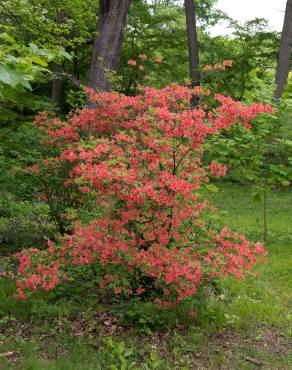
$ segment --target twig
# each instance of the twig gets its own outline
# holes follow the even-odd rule
[[[262,366],[266,364],[266,363],[260,360],[253,358],[249,356],[245,356],[244,358],[245,360],[258,366]]]
[[[22,326],[19,330],[17,335],[19,336],[20,335],[24,332],[33,324],[33,320],[32,320],[27,324]]]
[[[53,78],[58,79],[66,78],[70,80],[73,84],[74,85],[78,87],[82,87],[83,85],[81,81],[80,81],[75,77],[71,74],[68,73],[64,71],[59,71],[61,72],[57,72],[53,73]]]
[[[0,6],[8,12],[19,24],[20,22],[19,17],[16,15],[7,7],[2,3],[0,3]]]

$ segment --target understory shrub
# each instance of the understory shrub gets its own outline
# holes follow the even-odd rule
[[[0,243],[5,246],[8,252],[14,251],[34,245],[36,245],[41,248],[46,247],[48,239],[52,239],[56,232],[56,228],[49,215],[50,210],[47,204],[30,201],[19,201],[11,193],[2,193],[0,201]]]
[[[222,130],[212,137],[208,142],[205,148],[205,157],[211,161],[215,159],[226,164],[229,170],[227,180],[252,186],[251,192],[253,200],[263,205],[263,240],[266,241],[268,236],[268,215],[269,194],[271,190],[291,186],[292,182],[292,132],[289,118],[291,115],[292,99],[291,101],[292,81],[290,77],[280,102],[274,101],[274,93],[276,86],[267,84],[254,76],[253,80],[254,88],[245,92],[244,98],[246,103],[257,102],[267,103],[271,102],[272,108],[271,114],[258,116],[252,123],[245,122],[243,126],[235,125],[229,130]]]
[[[199,287],[208,285],[219,276],[236,275],[239,279],[245,274],[252,274],[252,268],[266,253],[262,244],[252,242],[225,227],[221,229],[216,225],[214,216],[215,210],[205,196],[210,173],[218,177],[226,174],[226,167],[218,162],[202,163],[203,146],[207,137],[235,125],[245,126],[259,114],[272,111],[270,106],[257,103],[246,105],[219,94],[214,95],[218,106],[211,109],[205,104],[192,109],[189,102],[194,94],[201,96],[210,94],[199,87],[191,89],[173,84],[160,90],[147,87],[142,89],[141,95],[131,97],[112,92],[95,93],[87,91],[95,109],[84,109],[68,116],[65,122],[50,116],[45,112],[36,119],[36,124],[47,137],[45,142],[51,149],[52,156],[28,168],[27,172],[31,174],[44,190],[41,198],[57,209],[60,193],[67,206],[58,216],[67,223],[64,236],[59,243],[49,242],[47,250],[43,251],[33,248],[19,253],[18,297],[23,298],[40,289],[50,290],[78,275],[78,267],[95,266],[96,277],[100,289],[111,289],[117,296],[142,297],[164,307],[169,307],[195,295]]]

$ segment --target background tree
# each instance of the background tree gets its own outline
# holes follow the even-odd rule
[[[184,0],[185,7],[186,21],[188,41],[189,61],[190,73],[191,83],[193,87],[200,83],[199,60],[199,56],[198,39],[197,34],[196,17],[195,0]]]
[[[229,18],[228,21],[233,29],[232,37],[221,36],[211,37],[207,32],[199,33],[201,65],[214,65],[225,60],[232,60],[233,64],[232,68],[227,70],[223,74],[219,71],[214,71],[211,73],[202,73],[203,83],[208,85],[216,80],[217,86],[222,93],[229,95],[237,99],[242,100],[247,91],[255,87],[256,77],[264,81],[268,84],[273,84],[277,53],[279,40],[277,32],[271,31],[267,21],[261,18],[256,18],[248,21],[242,24]]]
[[[290,67],[291,59],[292,35],[292,0],[287,0],[284,21],[280,44],[278,60],[276,74],[276,79],[277,89],[275,95],[276,100],[279,100],[286,84]]]
[[[30,43],[34,43],[38,47],[43,49],[45,48],[51,51],[65,52],[67,56],[72,53],[73,58],[61,62],[55,58],[48,67],[54,72],[47,75],[43,82],[32,85],[32,92],[21,97],[27,112],[33,111],[37,101],[41,103],[45,101],[47,105],[51,100],[53,94],[53,100],[58,100],[61,105],[61,110],[68,109],[66,106],[66,95],[72,89],[73,85],[72,81],[80,80],[80,83],[87,83],[88,79],[88,73],[92,51],[92,47],[89,40],[92,41],[96,26],[97,12],[96,0],[89,0],[85,2],[82,0],[49,0],[45,2],[41,0],[28,0],[24,1],[16,0],[8,0],[4,2],[5,8],[0,7],[0,30],[8,34],[8,36],[15,38],[19,45],[29,46]],[[62,81],[63,87],[62,102],[60,102],[60,85]],[[17,107],[11,107],[11,110],[18,111]],[[56,85],[57,89],[52,89]],[[17,98],[15,102],[20,101]]]
[[[127,63],[129,59],[135,59],[141,54],[145,54],[153,59],[158,58],[162,59],[160,64],[153,63],[151,70],[146,68],[145,79],[138,82],[143,85],[151,85],[157,87],[162,87],[174,81],[183,84],[189,81],[189,66],[188,43],[186,28],[186,21],[184,5],[184,1],[166,0],[153,1],[137,0],[131,4],[127,21],[125,32],[120,64],[117,74],[115,89],[122,92],[126,92],[130,83],[133,88],[132,73],[133,68],[129,68]],[[196,0],[197,29],[200,48],[202,50],[201,40],[205,41],[203,34],[208,38],[206,31],[208,26],[217,22],[221,15],[214,7],[215,0]]]
[[[123,37],[127,16],[131,0],[122,0],[118,1],[106,0],[100,0],[100,10],[97,28],[97,34],[95,39],[90,74],[89,85],[96,90],[100,90],[105,91],[109,90],[109,82],[107,74],[107,71],[115,71],[117,68],[119,63]]]

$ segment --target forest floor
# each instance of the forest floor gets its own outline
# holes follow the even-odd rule
[[[98,302],[97,297],[75,294],[74,299],[66,297],[58,297],[34,298],[24,302],[15,300],[12,294],[14,286],[7,278],[0,278],[0,369],[44,370],[49,369],[66,370],[113,369],[232,369],[292,369],[292,330],[291,325],[292,313],[292,190],[274,191],[269,197],[269,235],[266,247],[269,253],[268,262],[261,265],[258,269],[260,275],[256,280],[247,279],[240,281],[232,279],[222,282],[220,292],[209,291],[208,303],[204,308],[204,312],[190,324],[174,324],[174,319],[169,318],[168,325],[159,327],[160,319],[146,304],[145,313],[132,311],[139,319],[137,325],[121,322],[121,315]],[[257,240],[262,238],[262,206],[252,202],[249,189],[232,185],[221,185],[219,192],[212,195],[213,203],[224,211],[220,219],[221,223],[247,235],[252,239]]]

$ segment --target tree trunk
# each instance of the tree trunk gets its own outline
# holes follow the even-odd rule
[[[199,60],[199,53],[197,33],[196,20],[195,0],[185,0],[184,2],[185,6],[185,10],[187,30],[188,41],[189,59],[190,75],[192,87],[196,86],[200,84]]]
[[[53,65],[53,73],[52,88],[52,92],[51,97],[54,105],[56,109],[60,109],[61,102],[62,98],[62,82],[60,73],[61,71],[61,66],[55,63]],[[56,18],[55,21],[59,28],[61,26],[64,14],[59,10],[57,10]],[[57,34],[53,34],[57,41],[58,39],[59,41],[59,37]]]
[[[277,89],[275,93],[275,99],[279,100],[281,96],[285,86],[286,85],[290,67],[291,57],[292,35],[292,0],[287,0],[284,21],[280,44],[278,60],[276,74],[276,79]]]
[[[62,96],[62,82],[60,74],[61,70],[61,66],[55,64],[53,67],[53,71],[52,90],[52,100],[55,106],[55,107],[59,108],[61,104]]]
[[[94,42],[93,54],[90,73],[90,78],[89,85],[96,91],[109,91],[108,71],[115,71],[118,67],[124,31],[126,23],[126,20],[131,0],[100,0],[100,13],[97,28],[97,35]]]

